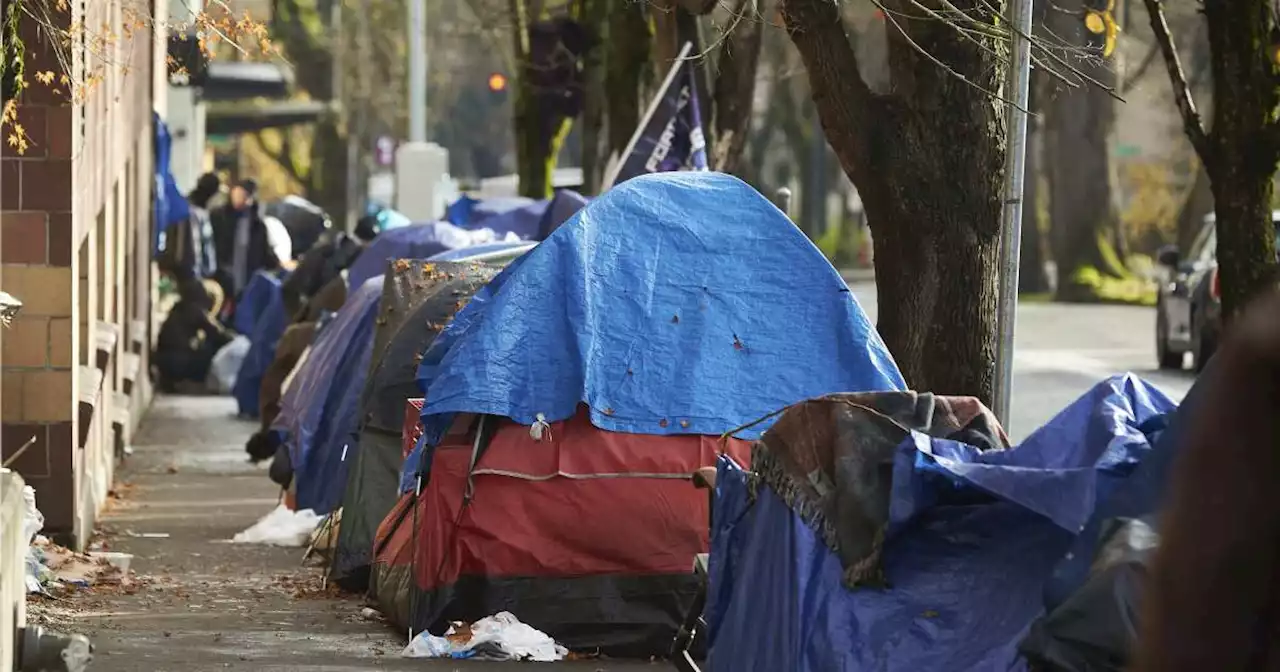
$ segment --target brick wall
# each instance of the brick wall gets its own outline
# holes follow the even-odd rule
[[[138,329],[135,319],[150,309],[126,298],[151,295],[137,287],[150,284],[149,248],[138,245],[149,238],[151,151],[152,64],[156,54],[150,31],[121,28],[138,0],[91,0],[58,17],[68,25],[105,26],[120,39],[103,49],[73,53],[72,77],[94,72],[102,77],[76,105],[65,93],[34,82],[21,101],[19,118],[32,143],[22,156],[6,145],[0,152],[0,287],[25,303],[20,316],[4,336],[0,356],[1,453],[8,457],[34,437],[35,443],[11,465],[36,489],[39,504],[51,532],[86,536],[109,485],[114,464],[110,430],[111,405],[122,380],[117,361]],[[81,446],[79,400],[88,393],[84,367],[94,366],[93,335],[99,323],[115,326],[122,335],[106,369],[92,436]],[[28,19],[22,28],[28,54],[27,73],[63,71],[47,40]]]

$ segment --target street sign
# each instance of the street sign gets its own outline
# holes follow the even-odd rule
[[[380,136],[376,142],[375,150],[377,164],[381,167],[388,167],[393,166],[396,147],[396,143],[394,139],[389,136]]]

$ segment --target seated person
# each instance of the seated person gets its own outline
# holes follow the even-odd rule
[[[160,329],[152,359],[160,389],[164,392],[178,392],[196,386],[202,388],[215,354],[232,339],[211,314],[216,309],[214,298],[201,282],[189,278],[179,281],[180,298],[170,311]]]

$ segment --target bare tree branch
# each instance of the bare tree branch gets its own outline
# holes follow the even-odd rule
[[[1185,132],[1200,158],[1207,164],[1211,154],[1208,136],[1190,90],[1161,5],[1161,0],[1143,0],[1148,12],[1153,33],[1163,55],[1173,89],[1174,97],[1183,120]]]

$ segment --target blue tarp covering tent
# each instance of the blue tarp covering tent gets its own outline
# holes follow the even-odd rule
[[[470,223],[475,207],[481,202],[465,193],[447,207],[445,220],[456,226],[464,227]]]
[[[262,379],[274,358],[279,341],[288,324],[288,317],[285,312],[281,280],[273,275],[259,271],[253,277],[243,294],[235,316],[235,328],[249,337],[250,347],[237,374],[232,390],[240,415],[255,418],[259,415],[259,396]]]
[[[426,445],[435,445],[454,412],[487,413],[530,425],[542,413],[548,422],[567,419],[583,401],[591,408],[592,423],[604,430],[646,434],[696,433],[718,435],[792,402],[836,391],[903,389],[904,382],[882,342],[838,273],[795,225],[766,199],[739,179],[724,174],[681,172],[639,177],[611,190],[585,208],[481,290],[426,351],[417,376],[428,400],[423,410]],[[422,446],[406,462],[401,485],[412,487]]]
[[[883,558],[889,589],[844,589],[841,563],[807,524],[767,485],[749,488],[745,472],[722,457],[716,491],[708,605],[709,669],[718,671],[765,670],[1003,671],[1024,668],[1015,649],[1030,623],[1043,612],[1044,588],[1056,566],[1100,504],[1127,479],[1148,452],[1174,402],[1130,374],[1101,382],[1018,446],[1007,451],[981,453],[969,446],[916,433],[900,445],[894,462],[889,531]]]
[[[492,232],[465,230],[444,221],[406,226],[385,231],[379,234],[349,268],[348,279],[351,287],[359,287],[366,281],[385,272],[389,260],[404,258],[424,259],[444,251],[466,247],[479,242],[487,242],[493,239]]]
[[[590,200],[575,191],[566,189],[557,191],[538,224],[536,240],[545,240],[554,230],[567,221],[587,204]]]
[[[383,276],[378,275],[362,283],[348,299],[331,323],[318,332],[310,354],[281,400],[281,409],[272,428],[284,432],[295,475],[297,505],[299,509],[311,509],[320,514],[327,514],[340,504],[347,477],[348,449],[357,421],[357,405],[370,359],[377,307],[382,294]]]

